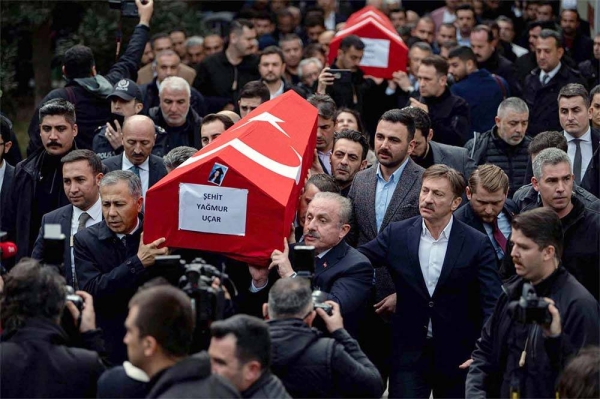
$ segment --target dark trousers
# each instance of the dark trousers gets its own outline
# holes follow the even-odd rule
[[[394,370],[393,367],[390,375],[389,390],[389,398],[421,398],[428,399],[433,390],[433,398],[465,398],[465,383],[467,370],[460,370],[456,364],[456,370],[440,370],[435,368],[435,357],[432,339],[427,339],[420,357],[414,366],[409,369]]]
[[[383,320],[380,316],[376,314],[371,303],[366,312],[365,319],[359,323],[359,343],[362,350],[377,368],[381,375],[382,379],[385,385],[390,374],[391,362],[391,324]]]

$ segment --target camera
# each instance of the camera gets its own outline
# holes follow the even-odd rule
[[[66,295],[66,301],[72,302],[77,308],[81,314],[83,309],[84,301],[82,297],[76,294],[75,293],[74,288],[68,285],[65,287]]]
[[[295,245],[293,253],[294,265],[298,276],[305,278],[312,279],[315,272],[315,246],[299,245]]]
[[[519,322],[525,324],[548,324],[552,322],[552,317],[548,309],[549,303],[542,298],[538,297],[533,286],[529,283],[524,283],[522,291],[522,297],[517,301],[510,302],[509,308],[512,312],[514,318]]]
[[[138,17],[138,12],[137,7],[134,0],[108,0],[110,9],[120,10],[122,17],[129,17],[134,18]],[[144,3],[144,1],[141,2]]]
[[[196,258],[189,264],[178,255],[157,256],[155,266],[158,270],[178,269],[180,277],[177,285],[190,299],[195,319],[195,328],[191,351],[199,351],[207,348],[210,341],[210,332],[209,328],[212,321],[224,319],[224,314],[227,303],[223,286],[227,286],[233,296],[238,292],[226,273],[207,263],[201,258]],[[215,289],[212,284],[215,277],[219,278],[222,285]]]
[[[315,290],[312,292],[312,296],[314,307],[314,309],[320,308],[324,310],[329,316],[331,316],[333,312],[333,307],[330,305],[323,302],[326,300],[326,294],[319,290]]]

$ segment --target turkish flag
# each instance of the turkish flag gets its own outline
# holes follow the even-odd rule
[[[383,25],[388,28],[392,33],[396,33],[395,29],[389,18],[382,12],[373,6],[369,5],[370,6],[366,6],[350,15],[345,24],[344,29],[346,29],[359,22],[365,19],[370,17],[376,19]]]
[[[289,236],[291,224],[294,220],[298,198],[314,156],[317,124],[317,109],[293,91],[288,92],[263,104],[235,124],[209,145],[198,151],[195,155],[148,190],[145,204],[144,241],[150,242],[164,236],[168,247],[195,249],[221,253],[232,258],[257,265],[268,265],[273,249],[283,249],[283,238]]]
[[[357,35],[365,44],[365,48],[363,58],[360,64],[361,70],[367,75],[380,78],[388,79],[392,79],[393,73],[399,70],[406,71],[408,58],[408,48],[394,29],[387,17],[384,18],[371,10],[367,10],[354,18],[350,24],[347,24],[345,28],[337,33],[330,43],[329,50],[329,57],[328,61],[331,66],[337,56],[339,47],[343,38],[350,35]]]

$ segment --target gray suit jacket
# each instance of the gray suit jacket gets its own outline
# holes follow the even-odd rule
[[[358,172],[354,179],[348,196],[353,204],[353,217],[352,228],[348,240],[350,244],[356,246],[364,244],[375,238],[379,232],[376,225],[375,202],[377,179],[377,166]],[[409,158],[408,162],[402,174],[391,199],[383,219],[380,232],[390,223],[403,220],[419,215],[419,197],[422,175],[425,170]],[[396,291],[387,268],[378,268],[376,272],[376,300],[380,300]]]
[[[462,173],[466,183],[467,182],[472,172],[476,169],[476,165],[473,159],[471,159],[468,152],[465,148],[447,145],[433,141],[429,142],[435,164],[444,164]]]

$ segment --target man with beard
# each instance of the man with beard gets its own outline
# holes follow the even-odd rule
[[[259,72],[261,76],[261,79],[269,89],[270,95],[270,99],[273,99],[291,88],[283,78],[283,76],[286,66],[284,59],[284,55],[280,48],[273,46],[269,46],[262,51],[259,60]]]
[[[143,108],[143,99],[142,94],[137,84],[129,79],[123,79],[115,85],[111,94],[107,97],[111,103],[111,122],[107,122],[106,125],[99,127],[95,134],[93,141],[93,150],[102,160],[123,153],[123,139],[122,126],[126,118],[141,113]],[[162,142],[161,136],[166,133],[163,128],[155,125],[155,132],[158,138],[156,141]],[[154,146],[153,153],[158,156],[162,156],[162,146]]]
[[[69,203],[62,186],[63,182],[61,158],[71,151],[75,146],[74,139],[78,132],[78,128],[75,118],[75,106],[61,97],[47,102],[39,110],[41,147],[17,165],[12,185],[6,202],[1,205],[5,208],[2,213],[2,230],[8,232],[8,239],[16,244],[18,248],[16,261],[24,257],[30,256],[41,222],[43,215]]]
[[[318,122],[317,129],[316,152],[311,169],[312,173],[323,173],[332,174],[331,165],[331,156],[333,145],[333,139],[335,128],[335,123],[336,105],[332,98],[327,95],[320,94],[316,94],[308,98],[308,102],[318,109]]]
[[[506,58],[499,54],[496,48],[497,39],[495,39],[491,28],[485,25],[478,25],[472,31],[470,36],[471,48],[475,54],[479,69],[485,69],[490,73],[500,76],[506,80],[510,88],[510,95],[515,96],[520,96],[521,89],[517,79],[516,72],[513,63]]]
[[[478,166],[488,163],[494,164],[502,168],[509,178],[510,183],[509,198],[523,185],[529,160],[528,147],[532,137],[526,135],[529,117],[529,109],[524,101],[515,97],[510,97],[502,102],[498,108],[497,115],[495,119],[496,125],[490,130],[482,134],[478,134],[465,145],[471,157]]]
[[[560,15],[560,24],[563,36],[563,42],[565,50],[577,64],[589,59],[593,49],[593,42],[589,37],[584,35],[579,31],[580,21],[580,17],[578,11],[575,9],[563,9]]]
[[[165,79],[162,83],[159,92],[160,102],[160,106],[150,109],[149,116],[155,124],[163,128],[167,133],[156,138],[165,139],[155,145],[163,147],[163,153],[167,153],[172,149],[181,146],[189,146],[199,149],[201,148],[200,133],[199,135],[201,118],[190,106],[191,89],[189,85],[183,78],[172,76]]]
[[[359,172],[355,177],[348,196],[352,200],[354,217],[348,240],[352,245],[361,245],[375,238],[377,234],[392,222],[399,221],[418,215],[418,199],[423,169],[410,159],[414,146],[415,122],[406,110],[392,109],[382,115],[376,129],[374,147],[378,162],[377,166]],[[390,275],[386,268],[378,268],[375,273],[375,288],[373,298],[371,298],[372,310],[368,312],[364,329],[358,338],[361,346],[379,370],[385,383],[389,374],[391,359],[390,345],[391,341],[391,332],[389,320],[394,311],[396,300],[396,292]]]
[[[509,91],[509,86],[505,79],[500,76],[494,75],[487,70],[478,68],[476,55],[471,48],[463,46],[452,49],[449,53],[448,58],[449,72],[454,78],[455,83],[450,88],[451,93],[466,100],[469,106],[471,118],[471,127],[474,132],[485,132],[493,127],[496,114],[497,108],[504,99],[508,97]]]
[[[447,87],[448,64],[440,55],[427,56],[422,60],[417,73],[420,95],[418,99],[410,98],[410,105],[422,109],[430,115],[432,126],[437,135],[438,141],[444,144],[462,146],[471,136],[469,108],[467,102],[460,97],[453,95]]]
[[[463,175],[464,179],[468,179],[472,172],[476,167],[475,163],[469,156],[468,151],[464,148],[442,144],[432,140],[434,136],[434,132],[431,126],[431,121],[428,114],[420,108],[412,107],[406,107],[404,110],[414,119],[415,127],[415,132],[413,140],[414,146],[411,158],[417,164],[425,169],[435,164],[444,164],[456,170]]]
[[[259,79],[260,75],[258,71],[258,57],[254,54],[256,43],[256,32],[252,23],[248,20],[238,19],[231,22],[229,33],[229,44],[225,50],[206,57],[197,68],[197,75],[193,85],[202,95],[210,97],[217,97],[226,103],[236,104],[238,93],[247,82]],[[207,42],[205,37],[205,47]]]
[[[298,84],[300,81],[298,70],[298,65],[302,59],[303,45],[302,41],[298,35],[294,34],[290,34],[283,37],[280,41],[279,45],[284,54],[285,72],[285,78],[288,83],[292,85]]]
[[[331,156],[331,160],[332,174],[340,188],[342,196],[347,197],[352,183],[356,174],[367,167],[367,162],[366,158],[368,151],[368,146],[367,139],[360,133],[354,130],[344,129],[334,134],[333,148]]]

